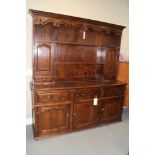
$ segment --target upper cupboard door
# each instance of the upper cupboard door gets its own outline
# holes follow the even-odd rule
[[[34,55],[34,68],[35,74],[53,74],[52,67],[53,67],[53,63],[54,49],[54,44],[41,43],[37,43],[35,46]]]
[[[116,79],[117,65],[118,53],[116,49],[114,48],[109,48],[111,49],[107,49],[106,54],[105,64],[104,68],[105,66],[104,71],[104,80],[114,80]]]

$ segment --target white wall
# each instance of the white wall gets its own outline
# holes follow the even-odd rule
[[[27,0],[27,9],[32,9],[62,14],[80,17],[86,18],[103,21],[103,22],[107,22],[125,26],[127,27],[123,32],[121,47],[121,53],[123,53],[128,56],[129,49],[128,32],[128,26],[129,24],[128,19],[129,19],[128,15],[129,11],[128,0],[45,0]],[[32,50],[32,19],[30,15],[29,15],[27,10],[27,13],[27,71],[28,69],[27,78],[27,102],[26,100],[27,105],[26,107],[27,109],[26,118],[31,118],[31,100],[29,83],[31,79],[31,74],[30,76],[29,71],[32,67],[32,54],[31,56]]]

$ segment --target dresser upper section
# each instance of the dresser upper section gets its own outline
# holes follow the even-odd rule
[[[117,64],[119,54],[122,32],[124,26],[117,25],[93,20],[75,17],[57,14],[33,10],[30,11],[33,17],[33,79],[35,83],[53,82],[68,81],[112,81],[116,80]]]

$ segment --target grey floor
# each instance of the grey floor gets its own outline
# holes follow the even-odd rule
[[[121,122],[111,124],[100,127],[85,130],[67,134],[46,138],[36,141],[33,140],[32,130],[31,126],[27,126],[26,128],[27,132],[26,139],[27,137],[27,142],[26,151],[27,155],[127,155],[129,148],[129,133],[128,129],[129,125],[129,114],[128,109],[125,109],[123,113],[123,121]]]

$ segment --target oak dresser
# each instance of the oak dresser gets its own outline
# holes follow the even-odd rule
[[[29,10],[33,18],[33,78],[31,83],[32,99],[33,130],[35,139],[39,139],[40,137],[75,131],[114,122],[121,121],[124,99],[125,90],[126,84],[116,80],[117,70],[117,65],[119,54],[122,32],[125,27],[123,26],[87,19],[51,13],[34,10]]]

